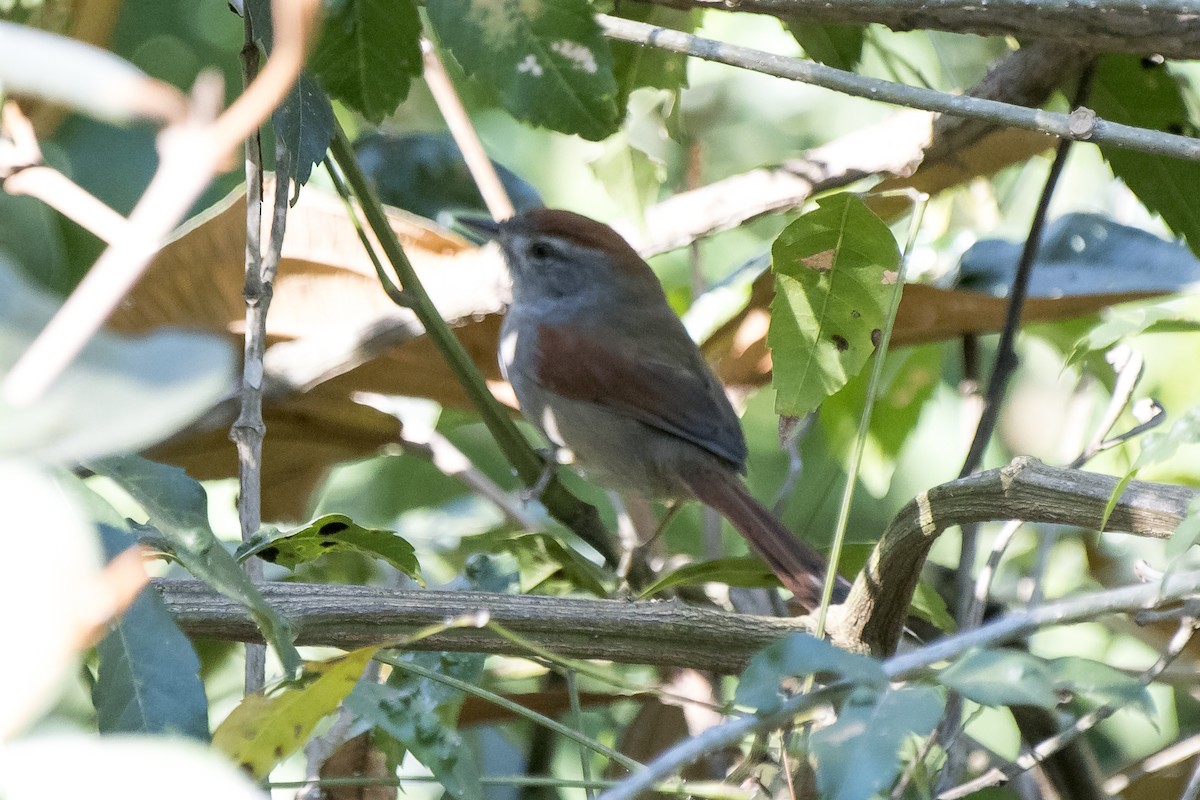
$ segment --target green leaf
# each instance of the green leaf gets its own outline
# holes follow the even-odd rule
[[[1046,664],[1055,682],[1056,688],[1070,692],[1096,704],[1135,709],[1148,716],[1152,716],[1156,708],[1147,686],[1137,679],[1098,661],[1077,657],[1064,657],[1050,660]]]
[[[785,682],[792,682],[797,676],[832,674],[852,683],[877,689],[886,688],[888,680],[879,662],[869,657],[844,651],[823,640],[801,633],[792,633],[760,650],[753,658],[741,677],[734,697],[737,704],[764,712],[776,709],[785,697],[781,690]]]
[[[674,91],[687,86],[687,56],[653,47],[646,47],[627,42],[612,42],[614,73],[620,94],[617,103],[619,109],[625,108],[630,94],[637,88],[650,87]],[[617,16],[656,26],[690,33],[698,26],[699,14],[694,10],[673,9],[637,1],[618,3],[611,13]]]
[[[214,336],[165,330],[134,339],[101,331],[94,336],[84,350],[36,403],[16,410],[0,403],[0,455],[34,459],[43,463],[70,463],[142,449],[180,430],[212,406],[227,392],[233,378],[234,352],[227,342]],[[57,309],[60,302],[24,283],[0,255],[0,376],[8,371]]]
[[[637,599],[646,599],[674,587],[701,585],[714,582],[742,588],[776,588],[780,585],[778,579],[759,557],[730,557],[689,564],[665,574],[642,591]]]
[[[1088,104],[1103,120],[1170,132],[1189,134],[1193,131],[1186,104],[1177,79],[1164,65],[1151,65],[1137,56],[1110,54],[1101,58],[1096,69]],[[1192,200],[1194,188],[1200,181],[1200,163],[1138,152],[1122,148],[1101,146],[1101,150],[1116,176],[1128,186],[1148,209],[1159,214],[1175,233],[1185,238],[1193,252],[1200,252],[1200,209]]]
[[[1183,553],[1200,540],[1200,497],[1192,499],[1189,503],[1186,515],[1166,543],[1164,551],[1167,558],[1172,561],[1178,559]]]
[[[144,587],[97,646],[98,674],[92,693],[99,732],[104,733],[171,733],[184,735],[205,742],[209,742],[208,703],[199,673],[200,664],[190,641],[179,629],[159,594],[152,587]],[[109,508],[111,519],[97,524],[109,560],[136,543],[116,513]],[[96,504],[104,502],[93,495]]]
[[[938,681],[969,699],[982,705],[993,706],[1029,705],[1052,709],[1058,704],[1059,699],[1054,689],[1053,675],[1044,661],[1022,651],[985,649],[972,651],[937,674]]]
[[[843,193],[822,199],[817,209],[797,219],[782,232],[772,245],[772,261],[777,283],[768,342],[772,350],[777,413],[794,417],[808,413],[859,373],[875,349],[875,340],[884,321],[888,298],[900,258],[896,243],[886,225],[853,194]]]
[[[319,721],[337,709],[358,682],[366,665],[378,650],[378,646],[369,646],[354,651],[342,657],[323,662],[310,662],[305,665],[302,685],[297,688],[288,688],[270,697],[254,694],[248,695],[218,727],[213,736],[213,746],[227,755],[258,779],[266,778],[272,768],[303,745]]]
[[[853,70],[858,64],[861,58],[866,29],[862,26],[791,21],[786,24],[788,29],[809,58],[832,67],[845,70]]]
[[[601,597],[607,597],[609,592],[607,584],[611,577],[602,569],[549,533],[536,532],[513,534],[505,531],[488,533],[464,538],[463,543],[468,550],[484,550],[493,553],[509,553],[517,559],[522,593],[532,593],[555,577],[565,579],[577,589]]]
[[[1094,327],[1076,343],[1066,362],[1068,366],[1078,363],[1091,353],[1106,351],[1118,343],[1133,336],[1146,333],[1196,332],[1200,329],[1200,320],[1189,317],[1179,310],[1168,306],[1133,306],[1110,307],[1102,312],[1102,321]]]
[[[949,612],[945,600],[937,590],[925,581],[918,581],[911,603],[911,609],[914,614],[932,624],[944,632],[953,633],[957,628],[956,622]]]
[[[300,528],[290,531],[267,530],[257,534],[238,548],[234,556],[240,563],[255,555],[265,560],[294,570],[299,564],[315,560],[328,553],[353,552],[385,560],[402,573],[424,585],[413,546],[398,534],[388,530],[363,528],[343,514],[326,514]]]
[[[207,515],[207,498],[203,486],[178,468],[155,463],[136,456],[124,456],[88,464],[92,470],[112,479],[135,499],[149,515],[151,521],[170,542],[175,555],[191,573],[222,594],[245,606],[277,653],[286,672],[290,675],[299,673],[301,660],[292,642],[294,635],[289,625],[270,607],[257,588],[242,571],[233,556],[225,549],[212,532]]]
[[[943,712],[944,700],[941,692],[930,687],[910,687],[885,692],[881,695],[870,689],[855,689],[840,710],[836,722],[814,732],[811,738],[811,751],[816,760],[816,778],[820,797],[826,800],[858,800],[877,796],[892,784],[899,773],[901,748],[909,736],[928,736],[937,724]]]
[[[415,684],[407,684],[400,687],[363,682],[346,700],[345,705],[353,713],[404,745],[413,755],[433,773],[447,793],[453,798],[475,798],[484,797],[474,762],[459,735],[438,712],[438,703],[435,697]]]
[[[1200,442],[1200,407],[1192,407],[1180,418],[1173,423],[1169,431],[1158,430],[1149,432],[1141,438],[1141,450],[1132,470],[1136,471],[1148,466],[1161,463],[1173,457],[1181,445],[1188,445]]]
[[[291,176],[298,187],[307,183],[314,165],[322,161],[332,140],[336,122],[330,102],[324,91],[309,73],[302,72],[284,100],[272,115],[276,149],[275,158],[278,170]],[[270,0],[246,0],[245,13],[249,14],[255,34],[263,43],[264,48],[269,54],[273,47],[273,33],[270,15]]]
[[[430,22],[442,45],[448,49],[465,71],[497,93],[504,108],[520,120],[598,141],[617,131],[621,117],[611,51],[585,0],[439,0],[426,6]]]
[[[411,0],[333,0],[324,4],[325,18],[321,36],[309,60],[309,67],[332,97],[360,113],[370,121],[378,123],[393,112],[407,96],[412,78],[421,76],[423,64],[419,40],[421,29],[416,3]]]

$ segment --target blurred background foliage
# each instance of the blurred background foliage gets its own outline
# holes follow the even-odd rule
[[[545,203],[637,228],[645,206],[680,191],[800,155],[804,150],[889,117],[886,106],[692,59],[683,90],[638,89],[621,134],[599,143],[525,126],[489,103],[475,82],[448,64],[491,157],[539,192]],[[956,476],[973,430],[971,403],[959,390],[965,378],[961,342],[950,341],[893,350],[849,528],[854,542],[873,542],[897,510],[918,492]],[[312,515],[338,511],[362,525],[394,529],[413,543],[430,586],[451,582],[462,572],[474,536],[510,529],[498,511],[421,456],[395,451],[339,465],[307,504]],[[1106,404],[1113,376],[1098,358],[1064,367],[1075,340],[1099,321],[1094,316],[1028,327],[1021,339],[1022,361],[998,435],[984,462],[993,467],[1022,452],[1062,465],[1079,453]],[[825,405],[793,455],[780,449],[770,387],[754,391],[744,400],[750,484],[759,497],[779,504],[786,524],[812,542],[827,543],[864,390],[861,378]],[[229,98],[240,92],[241,20],[220,1],[129,0],[115,5],[110,47],[150,74],[187,90],[202,67],[222,70]],[[910,259],[910,278],[944,285],[952,281],[960,255],[978,239],[1022,240],[1049,165],[1047,154],[932,197]],[[1046,596],[1122,581],[1133,558],[1165,567],[1161,543],[1063,529],[1018,535],[995,584],[998,597],[1020,601],[1028,590],[1022,577],[1044,564]],[[70,115],[41,129],[46,159],[122,214],[130,210],[157,165],[152,130],[122,129]],[[869,27],[862,42],[860,72],[956,92],[973,85],[1008,45],[1001,39]],[[33,200],[0,194],[0,248],[42,286],[62,294],[78,280],[102,249],[97,239]],[[763,253],[792,215],[773,215],[652,260],[674,306],[685,314],[699,295]],[[1085,211],[1171,238],[1175,235],[1111,171],[1098,149],[1078,145],[1072,151],[1049,217]],[[1093,736],[1108,771],[1158,750],[1200,721],[1194,686],[1167,682],[1154,688],[1157,711],[1152,721],[1118,713]],[[1136,395],[1158,399],[1174,421],[1200,397],[1200,341],[1184,332],[1135,335],[1127,343],[1145,357],[1146,373]],[[1083,655],[1131,669],[1146,663],[1155,649],[1127,630],[1093,623],[1036,634],[1029,645],[1039,656]],[[475,414],[425,401],[420,411],[497,484],[514,491],[518,484]],[[694,16],[700,34],[788,54],[800,54],[796,39],[778,21],[764,16],[713,13]],[[229,644],[197,643],[214,721],[240,700],[240,655]],[[744,552],[744,544],[728,530],[717,545],[703,534],[705,512],[692,505],[671,520],[666,551],[700,557]],[[376,562],[339,555],[291,572],[270,568],[270,578],[374,583],[394,581]],[[510,772],[529,729],[503,726],[469,733],[486,771]],[[441,116],[422,83],[416,81],[407,100],[379,129],[392,134],[442,132]],[[971,712],[968,732],[1005,756],[1017,753],[1012,720],[998,711]],[[1171,458],[1140,470],[1141,479],[1197,484],[1200,468],[1195,447],[1183,447]],[[208,484],[213,524],[225,539],[238,538],[232,481]],[[497,658],[483,684],[511,691],[534,686],[535,670]],[[634,707],[619,705],[584,713],[591,734],[608,739],[628,721]],[[1087,468],[1124,475],[1140,453],[1137,441],[1098,455]],[[80,684],[47,724],[91,724],[91,706]],[[244,179],[235,168],[214,183],[196,209],[206,209]],[[957,539],[947,535],[934,547],[932,562],[952,570],[957,563]],[[569,484],[613,520],[606,495],[573,476]],[[1175,66],[1190,114],[1195,114],[1194,65]],[[563,746],[554,758],[555,775],[579,775],[578,757]],[[794,454],[803,465],[797,490],[778,498]],[[375,128],[338,106],[339,119],[359,134]],[[19,4],[2,12],[6,19],[47,23]],[[1184,317],[1198,316],[1194,297],[1172,300]],[[657,680],[649,670],[629,670],[628,682]],[[983,337],[980,364],[990,365],[992,337]],[[502,557],[508,570],[545,568]],[[744,280],[732,288],[744,300],[750,289]],[[517,796],[497,788],[489,797]],[[313,184],[328,185],[319,170]]]

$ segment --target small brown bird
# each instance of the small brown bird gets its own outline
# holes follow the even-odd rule
[[[666,299],[660,284],[648,265],[621,236],[604,224],[568,211],[535,209],[498,224],[470,224],[498,240],[513,277],[513,298],[501,331],[500,362],[527,419],[554,444],[570,451],[587,475],[606,487],[652,498],[696,498],[725,516],[808,611],[818,606],[826,562],[822,556],[800,540],[752,496],[738,475],[744,474],[747,451],[739,421],[720,384]]]

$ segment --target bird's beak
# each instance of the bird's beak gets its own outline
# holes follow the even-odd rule
[[[484,241],[499,239],[501,229],[500,223],[484,217],[458,217],[455,221],[456,225],[469,233],[473,239],[478,237]]]

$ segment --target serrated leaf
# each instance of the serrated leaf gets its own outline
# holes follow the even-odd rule
[[[674,570],[662,576],[641,592],[638,599],[646,599],[671,588],[699,585],[712,582],[723,583],[732,587],[749,588],[778,588],[779,580],[759,557],[730,557],[689,564]]]
[[[416,4],[410,0],[335,0],[324,4],[325,18],[321,36],[309,60],[309,67],[332,97],[357,111],[373,123],[378,123],[393,112],[407,96],[412,78],[421,76],[423,64],[419,41],[421,26]]]
[[[1053,709],[1059,702],[1051,672],[1044,661],[1020,650],[984,649],[973,651],[936,674],[938,681],[969,699],[982,705],[993,706],[1030,705]]]
[[[1163,65],[1149,65],[1137,56],[1109,54],[1099,60],[1094,76],[1088,104],[1103,120],[1146,128],[1185,134],[1193,130],[1185,101],[1176,77]],[[1122,180],[1148,209],[1159,214],[1175,233],[1185,238],[1193,251],[1200,253],[1200,211],[1191,200],[1193,189],[1200,180],[1200,163],[1102,145],[1101,150],[1117,178]]]
[[[36,404],[17,409],[0,403],[0,455],[26,458],[49,464],[71,463],[145,448],[180,430],[213,405],[227,392],[233,378],[234,352],[227,342],[217,337],[167,329],[137,339],[102,331],[93,336],[79,357],[72,362]],[[0,376],[8,371],[56,311],[61,302],[25,283],[0,255]]]
[[[866,27],[862,26],[805,22],[796,20],[787,22],[787,28],[803,49],[808,58],[829,66],[844,70],[853,70],[859,63],[865,38]]]
[[[414,548],[410,543],[393,531],[367,528],[357,525],[350,517],[340,514],[326,514],[300,528],[290,531],[261,532],[239,547],[235,556],[240,563],[253,555],[293,570],[300,564],[315,560],[328,553],[353,552],[384,560],[409,577],[424,585]]]
[[[943,711],[944,701],[942,694],[933,688],[917,686],[888,691],[880,695],[873,690],[859,689],[853,692],[840,710],[836,722],[813,733],[810,746],[816,761],[816,778],[820,797],[829,800],[858,800],[877,796],[893,783],[899,772],[901,748],[909,736],[927,736],[937,724]]]
[[[448,49],[466,72],[496,92],[504,108],[520,120],[598,141],[617,131],[621,117],[611,51],[586,0],[439,0],[426,6],[429,20],[442,45]]]
[[[1091,353],[1106,351],[1123,340],[1140,334],[1157,333],[1192,332],[1200,331],[1200,320],[1189,317],[1177,309],[1166,306],[1125,306],[1106,309],[1102,314],[1101,322],[1089,330],[1087,334],[1079,339],[1066,361],[1068,366],[1078,363]]]
[[[833,674],[848,682],[880,690],[887,686],[888,680],[879,662],[869,657],[841,650],[826,641],[801,633],[792,633],[760,650],[753,658],[741,676],[735,696],[735,703],[765,712],[776,709],[784,698],[783,685],[802,675]]]
[[[772,351],[777,414],[792,416],[806,414],[843,386],[867,364],[884,321],[889,293],[901,257],[888,227],[855,196],[844,192],[821,200],[817,209],[797,219],[782,232],[772,245],[772,264],[777,281],[768,341]]]
[[[161,597],[153,588],[144,587],[97,646],[98,672],[92,695],[99,732],[104,733],[175,733],[206,742],[210,740],[207,698],[199,674],[200,664],[190,641],[179,629]],[[135,543],[133,537],[116,525],[102,522],[98,524],[107,557],[111,559]]]
[[[274,766],[303,745],[319,721],[336,709],[355,687],[366,665],[378,650],[378,646],[369,646],[354,651],[342,657],[322,662],[310,662],[305,665],[303,682],[299,688],[287,688],[272,696],[248,695],[218,727],[213,736],[213,745],[259,779],[265,778]]]
[[[220,593],[244,605],[275,650],[288,675],[299,672],[301,660],[292,642],[294,635],[290,627],[268,604],[258,589],[242,571],[234,558],[214,536],[207,517],[207,497],[203,486],[178,468],[155,463],[136,456],[122,456],[88,464],[93,471],[111,478],[141,505],[156,528],[169,540],[173,552],[191,573]]]
[[[1054,679],[1057,688],[1068,691],[1098,705],[1106,705],[1123,708],[1133,708],[1148,716],[1154,715],[1155,706],[1147,686],[1136,678],[1100,662],[1078,657],[1064,657],[1047,661],[1047,666]]]

